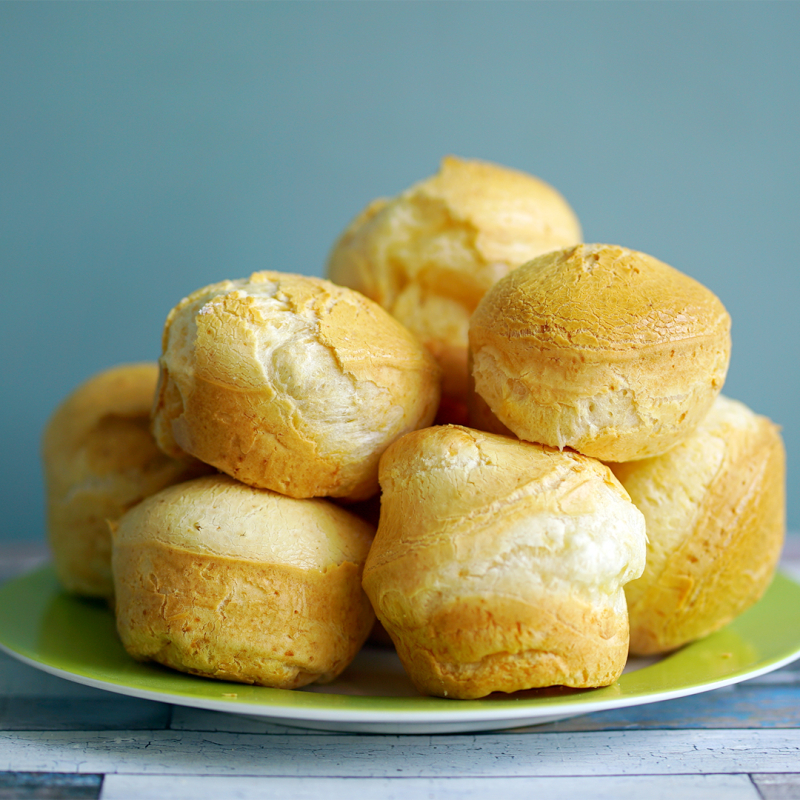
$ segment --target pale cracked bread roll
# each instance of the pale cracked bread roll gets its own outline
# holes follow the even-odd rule
[[[648,541],[647,563],[643,576],[625,587],[631,623],[631,652],[644,655],[669,651],[721,628],[758,600],[771,582],[782,548],[785,530],[785,454],[778,427],[740,403],[720,396],[694,434],[662,456],[613,466],[614,471],[646,518]]]
[[[375,618],[359,580],[374,530],[370,525],[328,501],[289,498],[270,491],[250,488],[222,474],[200,479],[165,490],[132,509],[113,528],[113,568],[116,585],[117,627],[125,649],[137,660],[152,660],[172,668],[201,676],[281,688],[293,688],[334,679],[357,654]]]
[[[381,458],[382,509],[379,527],[365,567],[363,582],[377,615],[392,638],[406,670],[421,693],[457,698],[477,698],[496,691],[507,692],[556,685],[591,687],[613,683],[625,666],[628,650],[628,624],[623,585],[643,572],[645,551],[644,519],[606,465],[581,455],[456,426],[441,426],[412,433],[395,442]]]
[[[93,376],[76,388],[61,404],[49,419],[43,435],[42,454],[45,481],[48,537],[58,578],[69,592],[92,597],[112,597],[111,546],[107,519],[115,519],[142,499],[171,484],[197,476],[211,469],[191,459],[172,459],[159,450],[149,429],[151,409],[158,376],[158,367],[154,362],[119,365]]]
[[[473,387],[496,418],[519,438],[561,448],[568,447],[605,461],[620,462],[662,454],[686,436],[701,422],[723,385],[730,357],[730,318],[720,300],[703,285],[649,255],[614,245],[580,245],[541,256],[509,274],[488,292],[471,319],[470,338]],[[485,415],[472,423],[486,425]]]
[[[440,397],[440,370],[428,352],[408,331],[380,307],[358,293],[317,278],[264,271],[244,280],[226,281],[200,289],[179,303],[168,316],[164,332],[159,395],[154,411],[153,428],[158,444],[170,455],[188,453],[247,484],[296,497],[332,496],[360,501],[378,492],[377,470],[380,454],[396,437],[432,422]]]
[[[443,367],[445,403],[463,404],[466,390],[467,331],[469,318],[484,293],[503,275],[537,255],[581,241],[581,229],[573,210],[555,189],[531,175],[486,162],[445,157],[437,174],[412,186],[393,200],[375,200],[352,222],[331,251],[327,275],[332,281],[358,290],[383,306],[421,339]]]

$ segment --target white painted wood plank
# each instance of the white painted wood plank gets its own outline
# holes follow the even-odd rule
[[[760,792],[763,800],[796,800],[800,795],[800,774],[757,774],[751,776],[754,783]]]
[[[776,671],[755,677],[740,685],[744,687],[750,686],[791,685],[800,683],[800,661],[796,661],[788,666]]]
[[[4,541],[0,542],[0,566],[10,568],[20,564],[23,565],[33,560],[40,562],[46,560],[50,557],[50,553],[48,545],[42,540],[36,541]]]
[[[329,779],[297,778],[133,776],[110,775],[105,778],[100,800],[217,800],[263,800],[266,796],[272,800],[317,800],[322,797],[329,800],[428,800],[435,797],[439,800],[482,800],[494,796],[509,800],[527,800],[538,797],[551,797],[567,800],[638,800],[645,797],[649,800],[707,800],[711,797],[723,797],[727,800],[760,800],[758,792],[746,775],[600,777],[596,778],[427,778],[364,779],[354,778]]]
[[[793,562],[788,562],[782,565],[782,571],[789,576],[795,581],[800,582],[800,562],[796,561],[791,561]]]
[[[171,706],[151,701],[122,696],[85,686],[44,673],[12,658],[4,653],[0,653],[0,730],[36,730],[45,731],[131,729],[146,730],[167,728],[171,715]]]
[[[684,774],[717,774],[795,772],[800,761],[800,730],[771,729],[767,730],[677,731],[653,730],[536,734],[496,734],[448,736],[270,736],[162,731],[113,733],[0,732],[0,770],[191,775],[242,775],[288,777],[359,777],[566,776]]]
[[[133,698],[112,698],[87,702],[82,699],[63,700],[50,698],[28,697],[0,698],[0,731],[76,731],[163,730],[169,727],[171,706]]]

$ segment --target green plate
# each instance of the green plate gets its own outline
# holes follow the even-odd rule
[[[199,708],[255,716],[277,723],[320,729],[382,733],[430,733],[490,730],[540,723],[601,710],[636,705],[694,694],[738,682],[776,669],[800,657],[800,585],[779,573],[762,600],[723,630],[661,659],[632,660],[619,680],[611,686],[592,690],[548,689],[496,695],[471,702],[419,696],[409,682],[393,652],[366,647],[351,666],[332,684],[292,691],[242,685],[189,676],[154,665],[138,663],[128,657],[116,636],[113,614],[104,604],[74,598],[61,590],[51,567],[44,567],[0,586],[0,648],[36,668],[76,682],[125,695]]]

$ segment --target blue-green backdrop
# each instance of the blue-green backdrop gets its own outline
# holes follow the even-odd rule
[[[120,3],[0,3],[0,266],[2,281],[2,540],[43,538],[39,442],[45,419],[64,395],[89,375],[114,363],[158,357],[163,318],[178,299],[207,283],[265,268],[321,275],[329,246],[348,220],[374,196],[393,194],[434,171],[444,153],[487,159],[534,173],[559,188],[579,214],[587,241],[615,243],[646,251],[699,279],[719,295],[733,317],[733,356],[725,392],[782,424],[789,455],[789,525],[800,529],[799,483],[800,425],[797,413],[800,324],[798,262],[800,86],[800,7],[799,3],[476,2]]]

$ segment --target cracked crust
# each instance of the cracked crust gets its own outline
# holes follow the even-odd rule
[[[181,671],[214,678],[286,689],[334,679],[355,657],[371,628],[375,616],[359,582],[372,535],[372,526],[323,500],[294,500],[269,491],[253,489],[222,475],[192,482],[157,495],[123,517],[115,528],[113,561],[118,632],[128,653],[138,660],[151,660]]]
[[[487,293],[472,318],[469,332],[474,388],[500,423],[520,438],[561,448],[568,447],[608,462],[629,461],[663,453],[687,435],[701,422],[724,383],[730,355],[730,318],[722,304],[713,293],[689,277],[647,255],[611,245],[579,245],[539,257],[508,275]],[[475,415],[472,424],[485,424],[486,415]]]
[[[645,548],[644,520],[609,469],[592,458],[456,426],[444,426],[411,433],[394,443],[381,458],[382,511],[378,531],[366,563],[363,582],[378,617],[394,641],[406,669],[416,686],[425,693],[458,698],[477,698],[495,691],[509,692],[559,684],[576,687],[612,684],[625,665],[628,646],[628,623],[622,586],[642,573]]]
[[[574,212],[556,190],[533,176],[489,163],[446,156],[437,174],[415,185],[392,200],[375,200],[353,221],[335,245],[328,260],[328,277],[336,283],[354,288],[379,303],[404,324],[430,349],[444,370],[443,394],[463,403],[466,391],[467,332],[469,317],[486,291],[510,270],[540,254],[580,241],[582,232]]]
[[[358,501],[377,493],[377,461],[388,444],[406,432],[430,424],[438,408],[440,375],[437,365],[417,340],[385,311],[357,293],[317,278],[259,271],[246,280],[228,281],[202,288],[182,301],[169,315],[164,331],[160,384],[153,415],[153,430],[160,447],[169,454],[189,453],[251,486],[272,489],[293,497],[334,496]]]
[[[642,655],[667,652],[721,628],[760,599],[773,577],[782,548],[785,534],[785,453],[778,427],[740,403],[721,396],[693,435],[662,456],[612,467],[645,517],[649,539],[646,569],[642,577],[625,586],[631,624],[631,652]]]
[[[46,490],[48,539],[59,580],[68,591],[90,597],[112,597],[111,546],[107,520],[115,519],[144,498],[168,486],[210,471],[209,467],[187,458],[173,459],[159,450],[149,429],[150,411],[157,382],[158,368],[155,362],[119,365],[93,376],[73,391],[50,417],[43,436],[42,453]]]

